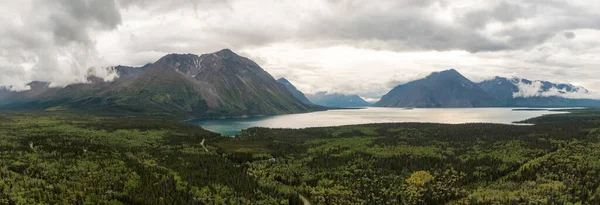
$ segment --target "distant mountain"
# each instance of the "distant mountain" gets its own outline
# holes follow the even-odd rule
[[[326,92],[317,92],[319,93],[305,95],[309,100],[315,104],[328,107],[362,107],[369,106],[372,105],[357,95],[345,95],[337,93],[330,94]]]
[[[25,85],[29,86],[30,90],[20,91],[15,91],[10,88],[12,87],[0,87],[0,107],[8,108],[12,108],[23,103],[27,103],[35,99],[37,99],[46,94],[51,94],[55,92],[59,88],[49,88],[50,83],[48,82],[37,81],[33,81]]]
[[[118,110],[139,112],[151,114],[164,114],[191,117],[228,117],[270,115],[306,112],[323,109],[317,106],[307,105],[298,100],[282,85],[258,65],[249,59],[239,56],[227,48],[218,52],[200,55],[186,54],[170,54],[163,57],[154,63],[138,68],[134,67],[118,66],[110,69],[121,76],[116,80],[111,82],[96,81],[92,83],[70,85],[53,93],[43,94],[26,105],[30,106],[50,108],[55,107],[90,110]]]
[[[126,66],[118,65],[120,66],[110,67],[106,69],[109,70],[109,74],[111,72],[116,72],[120,79],[121,78],[130,78],[135,77],[139,75],[143,72],[147,70],[152,64],[147,64],[141,67],[134,67]]]
[[[285,86],[287,90],[291,92],[294,97],[295,97],[303,103],[306,104],[310,105],[313,104],[309,99],[290,82],[286,79],[285,78],[281,78],[277,80],[277,81]]]
[[[501,104],[499,100],[493,97],[477,85],[463,76],[455,70],[451,69],[445,71],[432,73],[425,78],[397,86],[381,98],[381,100],[374,105],[380,107],[419,107],[423,108],[444,107],[484,107],[497,106]]]
[[[569,84],[557,84],[546,81],[534,81],[518,78],[509,78],[498,77],[478,83],[474,83],[463,76],[455,70],[451,69],[445,71],[433,73],[425,78],[400,85],[394,88],[379,101],[375,106],[386,107],[488,107],[492,106],[503,107],[596,107],[600,106],[600,101],[589,99],[582,99],[590,92],[582,87]]]
[[[7,104],[9,103],[8,100],[10,98],[13,93],[11,90],[11,87],[5,86],[0,86],[0,105]]]
[[[505,106],[510,107],[569,107],[600,107],[600,100],[588,99],[576,99],[560,97],[554,96],[549,97],[518,97],[507,101]]]
[[[519,88],[509,80],[505,78],[497,77],[496,78],[478,83],[477,85],[487,92],[492,96],[502,101],[507,101],[513,99],[513,94],[519,92]]]
[[[477,84],[483,89],[496,98],[506,101],[515,98],[552,97],[583,97],[589,93],[588,90],[580,86],[576,86],[569,84],[557,84],[546,81],[532,81],[527,79],[513,78],[509,79],[501,77],[496,77],[493,79],[484,81]]]
[[[484,81],[478,84],[483,89],[492,96],[504,102],[502,106],[524,107],[580,107],[600,106],[600,101],[589,99],[582,99],[589,94],[588,90],[580,86],[576,86],[569,84],[557,84],[546,81],[532,81],[527,79],[515,78],[510,79],[501,77],[496,77],[493,79]]]

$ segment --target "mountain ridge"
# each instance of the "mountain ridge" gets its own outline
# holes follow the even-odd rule
[[[454,69],[431,73],[425,78],[409,82],[395,87],[385,95],[373,106],[382,107],[472,107],[492,107],[500,104],[496,99],[488,95],[489,94]]]
[[[496,76],[494,79],[483,81],[477,84],[487,91],[493,93],[499,97],[504,99],[508,99],[522,97],[526,98],[529,97],[550,97],[554,96],[561,97],[559,96],[565,97],[574,96],[579,97],[584,96],[589,94],[589,91],[583,87],[574,85],[567,83],[562,83],[558,84],[547,81],[537,80],[531,80],[516,77],[508,78]]]
[[[285,78],[279,78],[277,81],[285,86],[297,99],[306,104],[313,104],[306,96],[304,93],[299,90],[289,81]]]
[[[521,78],[514,77],[510,79],[502,77],[496,77],[490,80],[486,80],[479,83],[475,83],[465,77],[454,69],[431,73],[427,77],[396,86],[381,99],[375,106],[384,107],[554,107],[600,106],[600,100],[580,98],[568,98],[564,97],[585,94],[589,94],[588,90],[580,86],[575,86],[571,84],[557,84],[546,81],[533,81]]]
[[[283,86],[257,64],[249,59],[238,55],[228,49],[224,49],[217,52],[199,55],[191,54],[169,54],[162,57],[155,62],[142,67],[133,67],[119,66],[112,68],[114,72],[119,72],[127,74],[111,82],[97,81],[90,83],[73,84],[59,89],[54,93],[45,94],[30,101],[27,105],[44,108],[61,107],[86,110],[122,110],[146,113],[156,113],[197,118],[256,116],[309,112],[323,109],[316,106],[303,104],[298,100]]]
[[[309,100],[315,104],[323,106],[335,108],[356,107],[364,107],[372,105],[357,95],[347,95],[338,93],[318,92],[314,94],[307,94],[306,96]]]

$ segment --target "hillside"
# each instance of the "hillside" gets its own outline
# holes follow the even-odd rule
[[[303,103],[306,104],[313,104],[305,95],[304,93],[303,93],[299,90],[290,82],[286,79],[285,78],[281,78],[277,80],[277,81],[282,84],[299,100]]]
[[[450,107],[488,107],[500,105],[500,101],[491,96],[477,85],[469,80],[453,69],[444,71],[433,73],[425,78],[397,86],[381,98],[382,99],[373,106],[384,107],[417,107],[421,108]]]
[[[71,109],[109,112],[114,111],[124,111],[148,114],[171,115],[183,117],[197,117],[201,118],[220,117],[258,116],[308,112],[318,110],[322,108],[305,104],[296,99],[288,90],[258,65],[249,59],[238,55],[227,48],[218,52],[200,55],[188,54],[170,54],[163,57],[154,63],[138,68],[121,66],[112,68],[121,75],[117,80],[111,82],[95,81],[91,83],[70,85],[51,93],[43,93],[21,105],[26,106],[47,109]]]

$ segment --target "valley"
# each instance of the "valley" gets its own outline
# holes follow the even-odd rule
[[[0,205],[600,205],[600,17],[598,1],[436,0],[313,0],[305,1],[261,0],[20,0],[2,2],[0,9],[0,197]]]
[[[53,88],[49,82],[35,81],[27,84],[29,90],[16,91],[6,87],[0,88],[0,204],[345,204],[435,204],[464,205],[479,204],[600,204],[599,164],[600,132],[600,100],[577,98],[588,95],[588,90],[577,86],[516,78],[497,78],[475,83],[453,69],[432,73],[424,78],[397,85],[373,105],[358,95],[321,91],[306,95],[286,78],[275,79],[254,62],[226,48],[217,52],[200,55],[188,54],[170,54],[141,67],[118,66],[105,68],[115,79],[107,80],[89,73],[86,82]]]
[[[167,117],[181,119],[204,119],[258,117],[312,112],[336,109],[374,107],[411,108],[463,108],[520,107],[524,108],[581,107],[600,107],[600,100],[583,98],[589,95],[589,91],[582,87],[569,84],[556,84],[546,81],[533,81],[514,77],[510,79],[501,77],[476,83],[470,80],[454,69],[434,72],[423,78],[395,86],[377,102],[373,104],[364,100],[361,96],[354,94],[330,93],[322,91],[311,94],[305,94],[286,78],[275,79],[251,59],[241,56],[228,49],[223,49],[217,52],[199,55],[191,54],[169,54],[153,62],[140,67],[120,66],[101,68],[114,75],[116,79],[104,79],[94,75],[96,67],[89,69],[86,82],[76,83],[61,87],[51,87],[51,82],[34,81],[27,84],[29,90],[16,91],[8,87],[0,87],[0,110],[65,110],[99,112],[126,112],[130,114]]]
[[[475,123],[455,125],[426,123],[393,123],[298,129],[249,128],[235,138],[221,136],[198,127],[165,119],[123,115],[103,115],[63,112],[0,112],[0,204],[157,204],[303,204],[300,194],[313,204],[536,204],[599,203],[600,195],[597,179],[600,168],[597,164],[599,140],[600,111],[588,109],[563,114],[548,115],[523,121],[536,125],[526,126]]]

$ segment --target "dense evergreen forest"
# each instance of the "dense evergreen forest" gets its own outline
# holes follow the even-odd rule
[[[220,136],[197,127],[167,119],[57,112],[0,112],[0,204],[303,204],[301,197],[305,197],[312,204],[600,204],[600,110],[577,110],[567,114],[550,115],[523,121],[534,125],[466,124],[454,125],[415,123],[361,125],[302,129],[279,129],[251,128],[234,138]]]

